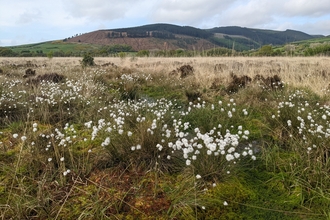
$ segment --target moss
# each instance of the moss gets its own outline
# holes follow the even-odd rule
[[[301,219],[298,213],[305,213],[305,209],[302,209],[303,198],[301,189],[299,186],[295,187],[289,184],[289,178],[286,173],[275,173],[254,169],[245,170],[244,177],[246,186],[253,192],[251,197],[242,207],[241,212],[245,219]]]
[[[221,183],[217,183],[216,187],[208,190],[206,195],[203,199],[205,202],[205,216],[208,216],[208,219],[242,219],[241,214],[242,216],[242,205],[253,195],[253,191],[250,190],[246,185],[242,184],[242,181],[238,178],[231,178],[231,179]],[[226,207],[224,204],[225,200],[228,204]]]
[[[183,90],[174,88],[173,87],[164,85],[165,86],[159,85],[155,86],[151,85],[147,85],[149,86],[145,86],[141,88],[143,95],[154,99],[162,98],[175,99],[181,100],[185,100],[185,95]]]
[[[10,164],[14,162],[16,158],[17,151],[15,150],[9,150],[5,152],[0,152],[0,161],[2,161],[2,162]]]

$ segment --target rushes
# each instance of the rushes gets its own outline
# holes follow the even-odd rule
[[[305,99],[311,96],[310,91],[301,90],[297,89],[292,91],[287,98],[283,97],[282,101],[278,103],[277,117],[272,118],[274,124],[281,123],[277,126],[282,126],[283,145],[287,146],[284,150],[296,152],[299,157],[299,166],[305,166],[304,179],[315,186],[321,183],[324,184],[324,174],[330,169],[328,161],[329,156],[328,152],[328,148],[330,133],[329,123],[328,119],[330,112],[330,107],[327,105],[321,104],[322,100],[318,98],[311,100]],[[297,166],[296,169],[300,169]]]

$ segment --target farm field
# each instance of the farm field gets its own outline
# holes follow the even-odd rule
[[[0,59],[0,217],[4,219],[330,219],[330,61],[327,57],[292,58],[278,57],[265,58],[259,57],[205,58],[201,57],[183,58],[94,58],[95,65],[83,67],[80,62],[83,58],[1,58]]]

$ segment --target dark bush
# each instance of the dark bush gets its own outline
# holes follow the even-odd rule
[[[94,58],[89,54],[85,54],[81,62],[82,66],[86,67],[87,66],[93,66],[95,65]]]
[[[187,77],[188,76],[193,74],[194,72],[194,68],[192,66],[188,65],[184,65],[182,66],[176,70],[180,73],[180,77],[183,78]]]
[[[245,88],[247,84],[251,82],[252,80],[251,78],[245,75],[238,77],[237,75],[233,74],[230,76],[232,77],[232,81],[231,82],[227,88],[227,93],[232,93],[239,92],[237,91],[241,88]]]
[[[185,94],[189,102],[194,102],[203,95],[199,92],[197,91],[186,91]]]
[[[284,86],[282,82],[280,77],[277,75],[273,75],[275,76],[265,78],[259,74],[254,77],[255,82],[256,81],[260,81],[264,89],[269,89],[273,90],[282,89]]]
[[[36,71],[29,68],[29,70],[28,68],[25,72],[25,75],[22,77],[26,78],[32,76],[34,76],[36,73]]]

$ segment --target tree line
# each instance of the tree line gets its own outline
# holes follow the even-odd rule
[[[134,51],[130,45],[111,45],[98,48],[81,50],[69,50],[65,51],[61,50],[51,50],[45,53],[42,49],[36,50],[30,50],[26,49],[16,52],[9,48],[5,47],[0,47],[0,56],[3,57],[74,57],[80,57],[87,53],[97,57],[105,57],[109,56],[116,57],[116,56],[123,57],[129,56],[146,57],[152,56],[155,57],[182,57],[205,56],[215,57],[220,56],[330,56],[330,44],[321,44],[313,47],[309,46],[304,48],[303,52],[297,53],[295,45],[287,45],[282,48],[275,48],[271,45],[265,45],[257,50],[235,51],[237,50],[221,47],[217,47],[213,49],[200,51],[179,49],[175,50],[151,50],[153,51],[146,50]]]

